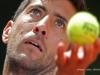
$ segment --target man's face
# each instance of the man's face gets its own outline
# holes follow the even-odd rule
[[[7,50],[8,56],[10,60],[15,61],[21,65],[21,66],[32,69],[36,68],[40,68],[46,67],[51,64],[54,64],[55,62],[56,53],[58,48],[59,43],[61,42],[65,44],[66,45],[66,49],[68,49],[69,43],[67,39],[66,32],[65,34],[67,24],[69,19],[76,11],[75,9],[69,1],[70,0],[35,0],[29,4],[25,9],[18,17],[11,28],[11,31],[10,31],[8,36],[8,40],[7,45],[8,43]]]

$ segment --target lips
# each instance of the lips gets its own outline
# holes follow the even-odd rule
[[[29,41],[27,41],[24,43],[32,45],[38,48],[40,51],[41,53],[43,51],[39,43],[37,42]]]

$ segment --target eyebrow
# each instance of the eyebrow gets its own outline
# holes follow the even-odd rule
[[[43,9],[45,11],[47,11],[45,7],[40,5],[36,5],[32,7],[37,7]]]
[[[55,13],[55,16],[59,17],[65,21],[68,22],[68,20],[67,20],[62,16],[59,14]]]

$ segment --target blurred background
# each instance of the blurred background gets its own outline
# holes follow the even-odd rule
[[[1,0],[0,3],[0,75],[2,75],[2,72],[4,60],[6,52],[6,45],[3,44],[1,40],[1,37],[3,29],[9,19],[11,19],[15,12],[17,8],[22,0]],[[89,11],[95,15],[99,21],[100,24],[100,0],[86,0],[87,7]],[[100,75],[100,55],[99,55],[96,61],[88,67],[88,70],[86,71],[86,75]]]

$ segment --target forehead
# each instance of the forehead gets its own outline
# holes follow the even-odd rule
[[[51,4],[52,8],[54,5],[55,7],[60,6],[64,6],[68,7],[69,5],[69,8],[73,6],[74,7],[71,2],[70,0],[31,0],[31,4],[40,4],[46,6],[50,6]]]
[[[32,0],[31,3],[32,4],[40,4],[47,7],[51,7],[53,9],[54,8],[58,8],[62,7],[66,9],[67,8],[71,8],[69,9],[73,8],[75,11],[75,8],[71,2],[70,0]]]
[[[31,0],[31,4],[32,3],[38,2],[36,3],[42,3],[43,5],[50,4],[51,2],[52,6],[54,4],[59,4],[64,5],[62,3],[68,3],[72,4],[70,0]],[[68,4],[66,4],[66,5],[67,5]]]

